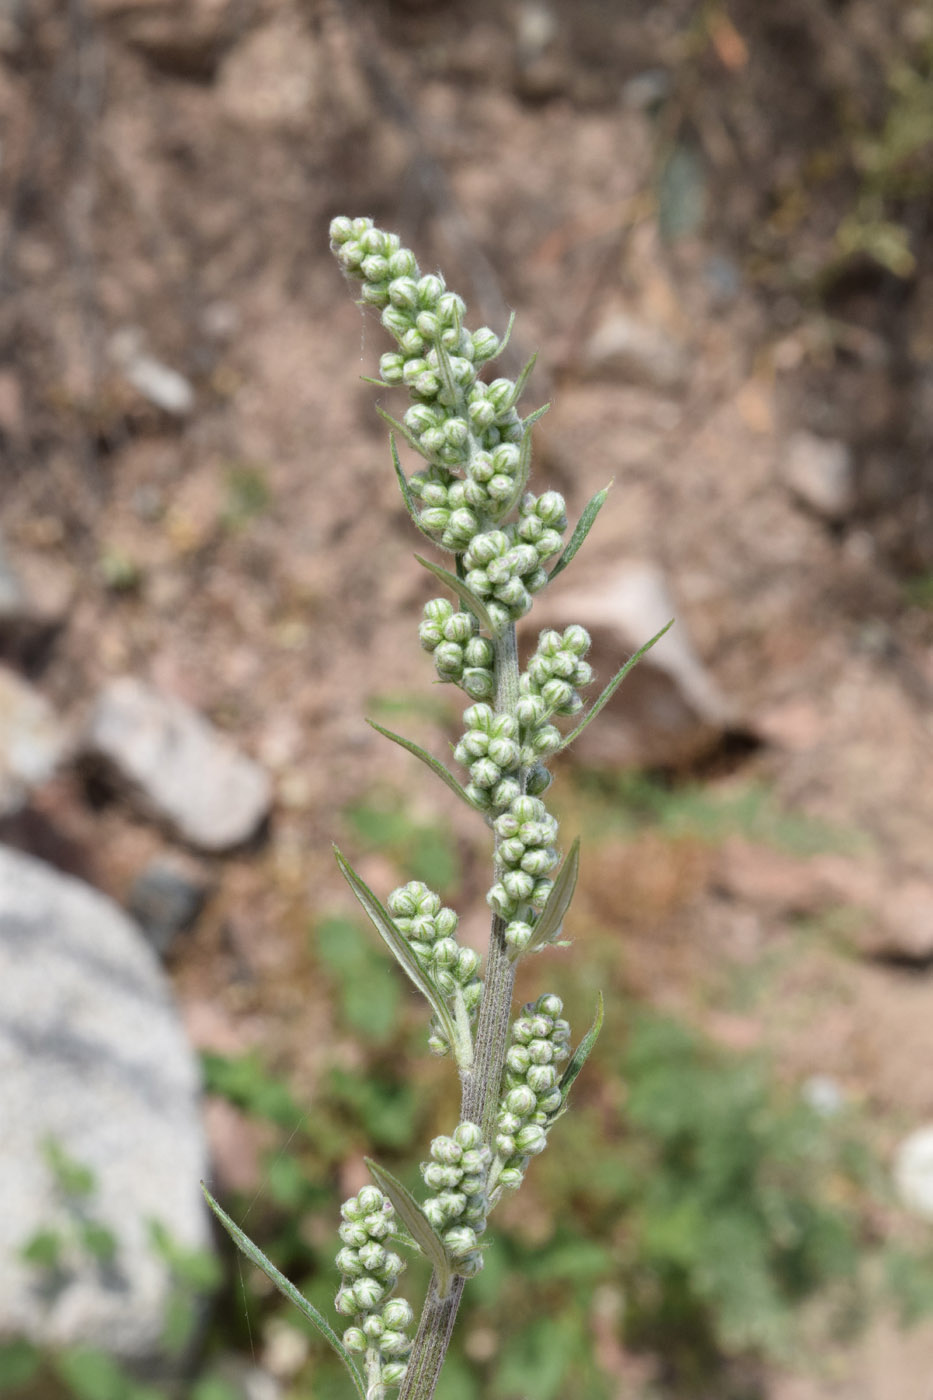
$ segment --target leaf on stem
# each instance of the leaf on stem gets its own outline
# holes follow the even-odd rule
[[[605,688],[587,714],[571,733],[565,736],[558,751],[566,749],[585,729],[612,697],[626,676],[645,655],[667,632],[674,623],[672,618],[660,631],[646,643],[624,664]]]
[[[449,1293],[455,1270],[454,1265],[446,1246],[418,1203],[404,1185],[391,1173],[369,1158],[363,1158],[375,1182],[391,1201],[397,1214],[436,1272],[438,1293],[442,1299]]]
[[[474,810],[481,811],[472,801],[463,787],[444,765],[413,741],[405,738],[371,720],[367,720],[368,724],[379,733],[420,759],[424,763],[446,784],[450,790]]]
[[[424,450],[407,426],[398,420],[377,404],[376,411],[389,425],[398,434],[422,457],[426,456]]]
[[[449,354],[442,342],[438,338],[433,347],[437,356],[439,372],[447,399],[449,407],[454,408],[461,397],[459,387],[454,377]]]
[[[602,1027],[604,1014],[604,1004],[602,994],[598,992],[597,1010],[594,1022],[580,1043],[564,1071],[559,1084],[563,1104],[554,1118],[559,1116],[565,1111],[570,1090],[595,1045]]]
[[[365,375],[360,375],[360,381],[376,387],[389,389],[395,387],[384,380]]]
[[[407,941],[396,926],[391,916],[376,896],[351,867],[339,850],[335,849],[335,856],[341,872],[376,929],[406,974],[429,1003],[451,1045],[456,1047],[457,1039],[454,1021],[442,996],[421,968]]]
[[[508,401],[508,408],[514,408],[523,393],[537,360],[537,352],[534,352],[518,375]]]
[[[494,625],[484,604],[467,584],[455,574],[415,553],[416,560],[456,594],[468,609],[473,612],[482,627],[486,629],[494,639],[500,634]]]
[[[514,310],[510,312],[508,324],[504,335],[499,343],[496,353],[490,358],[493,360],[501,356],[509,345],[516,318],[516,313]]]
[[[399,486],[407,511],[414,525],[427,538],[433,538],[420,522],[416,505],[407,479],[401,465],[396,445],[394,433],[390,433],[390,449]]]
[[[570,539],[549,574],[549,581],[552,580],[568,566],[582,545],[590,529],[607,498],[612,484],[596,493],[584,509]]]
[[[366,1400],[366,1388],[361,1375],[352,1357],[324,1317],[272,1263],[234,1222],[213,1197],[202,1181],[202,1191],[210,1208],[237,1246],[249,1260],[259,1268],[282,1294],[297,1307],[328,1342],[347,1367],[361,1400]]]
[[[514,489],[510,496],[499,512],[499,517],[504,518],[515,508],[524,493],[530,472],[532,447],[530,423],[524,429],[520,447],[520,454]]]
[[[551,406],[551,403],[546,403],[537,409],[531,412],[527,417],[522,420],[522,426],[526,431],[530,428],[548,412]]]
[[[567,854],[542,911],[533,928],[531,939],[525,951],[530,952],[540,949],[549,944],[557,937],[573,896],[578,876],[580,840],[577,836]]]

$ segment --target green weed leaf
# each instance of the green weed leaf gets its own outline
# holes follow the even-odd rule
[[[442,1239],[425,1215],[421,1207],[404,1185],[387,1170],[368,1158],[364,1158],[366,1164],[375,1182],[390,1199],[401,1221],[419,1246],[435,1270],[439,1297],[444,1298],[449,1292],[455,1270],[447,1249]]]
[[[431,769],[450,790],[474,810],[479,810],[471,800],[463,787],[444,765],[413,741],[405,738],[384,727],[372,720],[367,720],[371,727],[385,737],[417,757]]]
[[[299,1309],[328,1342],[344,1363],[353,1381],[361,1400],[366,1400],[366,1390],[361,1376],[353,1359],[339,1338],[322,1315],[282,1274],[225,1212],[202,1182],[202,1191],[210,1208],[242,1253],[265,1274],[278,1290]]]
[[[483,628],[494,638],[499,635],[498,630],[493,623],[484,603],[463,580],[453,573],[415,553],[416,560],[456,594],[468,609],[473,612]]]
[[[568,748],[610,700],[621,683],[632,669],[667,632],[674,623],[672,618],[661,630],[638,650],[620,669],[608,684],[582,721],[573,731],[564,738],[559,751]]]
[[[568,566],[584,542],[611,489],[611,485],[603,488],[593,496],[582,513],[570,539],[549,574],[549,580],[552,580]]]
[[[563,921],[572,900],[578,878],[580,841],[578,836],[574,841],[560,869],[544,907],[533,929],[532,936],[526,951],[533,951],[547,946],[559,935]]]
[[[422,525],[419,518],[416,504],[399,458],[394,433],[390,433],[390,448],[394,468],[402,497],[410,518],[417,529],[427,538],[432,538]]]
[[[429,1003],[451,1045],[457,1045],[457,1034],[453,1019],[443,997],[421,969],[407,941],[399,931],[389,913],[375,895],[353,869],[339,851],[335,848],[337,863],[348,884],[378,932],[406,974]]]
[[[562,1107],[558,1112],[558,1116],[565,1111],[570,1090],[596,1043],[602,1027],[604,1016],[604,1004],[601,991],[598,995],[596,1016],[592,1025],[581,1041],[564,1071],[559,1084],[562,1097]]]

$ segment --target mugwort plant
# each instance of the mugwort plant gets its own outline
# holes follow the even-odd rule
[[[407,388],[412,402],[400,421],[379,410],[390,426],[390,451],[401,494],[414,525],[430,543],[453,555],[452,569],[416,554],[444,591],[425,606],[418,634],[441,680],[458,686],[469,700],[453,758],[466,774],[462,780],[415,742],[374,724],[379,732],[421,760],[489,826],[493,838],[490,936],[486,961],[458,940],[458,917],[424,882],[409,882],[380,900],[338,851],[339,868],[380,936],[430,1006],[429,1048],[456,1063],[462,1092],[458,1120],[448,1134],[435,1138],[421,1170],[426,1195],[419,1201],[385,1168],[367,1161],[374,1182],[342,1205],[336,1305],[341,1334],[284,1278],[208,1194],[208,1202],[241,1250],[298,1306],[340,1356],[361,1400],[382,1400],[398,1388],[399,1400],[432,1400],[466,1282],[483,1267],[483,1237],[490,1214],[505,1193],[519,1189],[532,1158],[541,1153],[600,1031],[603,1006],[574,1051],[560,996],[544,994],[512,1016],[516,963],[559,942],[575,887],[580,849],[575,840],[561,862],[557,849],[558,825],[543,799],[551,783],[550,762],[582,732],[665,628],[624,664],[585,713],[581,694],[594,680],[586,655],[591,641],[583,626],[543,630],[522,668],[515,626],[532,608],[534,598],[572,562],[605,501],[608,487],[593,496],[570,535],[564,500],[557,491],[529,491],[532,428],[547,406],[521,418],[517,405],[534,366],[534,356],[516,379],[481,377],[508,341],[489,328],[467,329],[465,302],[437,274],[422,275],[413,253],[367,218],[339,217],[330,226],[331,249],[346,275],[360,284],[360,303],[378,310],[397,347],[381,357],[379,388]],[[405,1265],[396,1246],[422,1252],[434,1270],[414,1337],[414,1309],[395,1291]],[[425,461],[423,468],[407,476],[398,455],[399,439]],[[570,719],[569,733],[555,721]]]

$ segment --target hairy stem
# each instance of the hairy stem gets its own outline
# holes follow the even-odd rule
[[[493,1144],[512,1005],[515,970],[505,943],[506,920],[493,916],[486,964],[483,995],[479,1011],[472,1068],[462,1076],[461,1120],[480,1124],[486,1144]],[[438,1297],[436,1276],[432,1278],[398,1400],[432,1400],[457,1316],[465,1280],[456,1277],[447,1298]],[[512,714],[519,694],[519,669],[515,627],[511,624],[495,642],[496,712]]]

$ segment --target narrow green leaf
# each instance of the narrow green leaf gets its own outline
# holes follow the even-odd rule
[[[529,952],[548,946],[559,933],[574,893],[579,871],[580,838],[576,837],[567,854],[543,909],[533,928],[532,937],[525,952]]]
[[[532,447],[530,426],[523,433],[520,448],[520,455],[514,488],[508,500],[498,513],[498,518],[505,518],[517,505],[525,490],[530,472]]]
[[[568,542],[548,576],[551,581],[568,566],[582,545],[590,529],[607,498],[611,484],[596,493],[586,506]]]
[[[365,375],[360,375],[360,381],[376,387],[389,389],[396,387],[378,378],[372,377]]]
[[[531,412],[527,417],[522,420],[522,425],[525,430],[529,429],[547,413],[551,407],[551,403],[546,403],[537,409]]]
[[[396,445],[394,433],[390,433],[390,449],[399,486],[407,511],[415,527],[427,538],[432,538],[422,525],[419,518],[416,504],[407,479],[402,468]]]
[[[380,417],[389,424],[390,428],[397,432],[420,456],[425,457],[425,452],[407,426],[395,418],[377,404],[375,408]]]
[[[451,572],[415,553],[416,560],[456,594],[468,609],[472,611],[480,623],[494,638],[498,636],[498,630],[494,625],[483,602],[464,581]]]
[[[512,393],[509,400],[509,408],[514,407],[521,397],[536,363],[537,357],[537,351],[530,357],[516,379]]]
[[[368,724],[382,735],[420,759],[441,779],[450,790],[474,810],[480,811],[471,800],[463,787],[444,765],[413,741],[405,738],[371,720],[367,720]]]
[[[516,318],[516,313],[513,309],[510,314],[508,324],[505,333],[500,342],[497,351],[490,359],[489,363],[496,359],[504,353],[510,342]]]
[[[448,400],[447,407],[455,408],[461,396],[459,386],[454,378],[449,353],[439,338],[433,345],[438,361],[438,367],[444,390]]]
[[[407,941],[397,928],[391,916],[375,895],[353,869],[339,851],[335,847],[335,855],[341,872],[376,929],[406,974],[429,1003],[452,1046],[456,1043],[456,1030],[450,1011],[441,995],[420,967]]]
[[[593,1024],[581,1041],[564,1071],[559,1084],[562,1097],[562,1108],[558,1111],[558,1115],[564,1111],[571,1087],[579,1074],[595,1045],[602,1027],[604,1014],[604,1004],[601,991],[598,995],[596,1016]]]
[[[645,644],[625,663],[608,684],[582,721],[573,731],[564,738],[558,751],[565,749],[576,739],[609,701],[626,676],[645,655],[666,633],[675,622],[672,618],[660,631]]]
[[[473,1039],[469,1016],[461,986],[457,984],[454,990],[453,1002],[456,1039],[453,1048],[458,1067],[461,1071],[468,1072],[473,1068],[474,1050]]]
[[[439,1297],[444,1298],[449,1293],[454,1273],[454,1264],[442,1239],[424,1213],[422,1208],[403,1184],[391,1173],[369,1158],[364,1158],[371,1175],[376,1183],[390,1199],[398,1216],[436,1271]]]
[[[347,1367],[361,1400],[366,1400],[366,1388],[356,1364],[339,1337],[333,1330],[322,1315],[272,1263],[234,1222],[213,1197],[202,1181],[202,1191],[210,1208],[237,1246],[251,1262],[261,1269],[278,1290],[298,1308],[328,1342]]]

